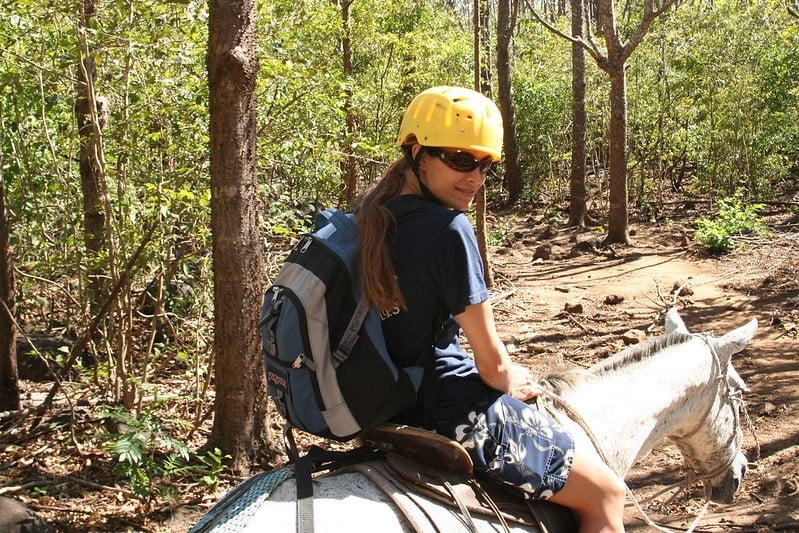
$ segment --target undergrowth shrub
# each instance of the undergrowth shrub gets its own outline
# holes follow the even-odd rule
[[[200,475],[202,484],[214,489],[218,485],[220,473],[225,469],[224,461],[231,457],[215,449],[201,455],[191,454],[185,442],[173,436],[168,428],[186,426],[185,422],[173,419],[165,420],[155,412],[161,401],[155,401],[136,416],[119,406],[111,407],[100,416],[109,420],[116,426],[116,431],[109,431],[101,436],[105,441],[105,449],[117,459],[116,474],[129,482],[134,493],[149,509],[155,497],[159,496],[169,501],[176,501],[180,498],[174,482],[177,477]],[[189,464],[192,455],[199,464]]]
[[[757,212],[762,209],[763,204],[752,204],[746,205],[738,195],[731,198],[720,201],[713,218],[700,218],[695,221],[696,231],[695,240],[709,252],[715,254],[721,254],[728,253],[737,246],[736,237],[749,234],[765,235],[769,232]]]

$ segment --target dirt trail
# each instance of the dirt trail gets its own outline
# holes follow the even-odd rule
[[[767,240],[752,240],[744,249],[722,258],[703,257],[688,245],[679,224],[647,227],[634,236],[635,246],[604,250],[592,246],[601,235],[561,230],[527,221],[514,228],[513,246],[492,248],[498,328],[518,361],[541,371],[561,360],[585,366],[625,347],[623,337],[663,332],[662,315],[670,305],[677,305],[689,330],[720,335],[757,317],[760,330],[745,351],[735,357],[734,365],[751,389],[745,396],[753,429],[745,431],[744,449],[750,461],[750,470],[735,503],[728,505],[711,504],[696,531],[799,531],[799,384],[798,295],[799,236],[786,232]],[[634,469],[627,480],[639,501],[685,478],[677,448],[667,445],[645,457]],[[686,530],[704,504],[702,486],[697,484],[667,503],[674,490],[644,505],[648,515],[663,527]],[[652,531],[630,504],[626,522],[628,531]]]

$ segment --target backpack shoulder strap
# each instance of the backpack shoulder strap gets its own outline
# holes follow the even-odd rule
[[[331,225],[337,230],[347,234],[348,237],[351,234],[354,238],[357,230],[352,214],[348,214],[336,208],[326,208],[315,215],[315,231],[319,231],[329,225]]]
[[[361,298],[337,347],[332,354],[337,364],[341,364],[350,354],[352,349],[357,341],[359,336],[358,334],[363,323],[370,309],[364,298]]]

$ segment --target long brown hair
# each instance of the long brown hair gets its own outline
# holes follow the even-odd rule
[[[400,194],[406,182],[410,167],[407,159],[403,157],[396,160],[388,167],[380,181],[364,195],[356,214],[359,228],[359,263],[364,295],[368,303],[382,310],[390,310],[396,307],[404,308],[405,304],[395,272],[387,240],[388,232],[393,229],[396,222],[392,212],[382,204],[389,199]]]

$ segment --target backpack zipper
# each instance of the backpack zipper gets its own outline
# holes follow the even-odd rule
[[[296,369],[301,367],[303,364],[307,367],[312,371],[316,372],[316,366],[317,366],[313,360],[309,358],[304,354],[300,353],[294,361],[292,362],[291,366]]]
[[[302,238],[298,244],[298,249],[299,253],[305,253],[308,249],[312,243],[313,239],[311,236],[307,235]]]

